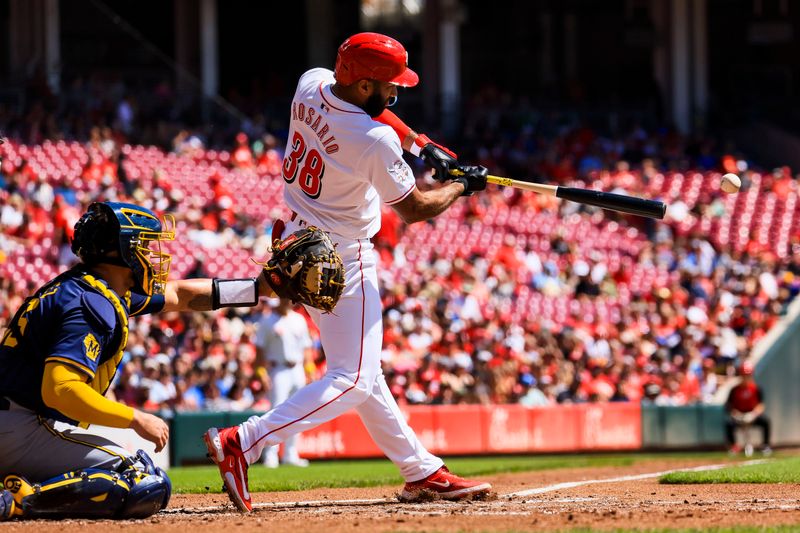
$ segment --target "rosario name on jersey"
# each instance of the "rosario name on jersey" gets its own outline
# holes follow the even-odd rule
[[[331,90],[335,80],[332,70],[317,68],[308,71],[301,76],[292,102],[291,123],[282,173],[285,184],[284,197],[287,205],[309,224],[350,239],[371,238],[380,229],[380,201],[391,205],[405,199],[415,189],[415,179],[412,171],[404,160],[400,140],[392,128],[375,121],[360,108],[336,97]]]

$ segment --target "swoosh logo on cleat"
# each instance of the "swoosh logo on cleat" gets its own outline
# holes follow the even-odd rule
[[[240,479],[242,483],[242,492],[246,500],[250,500],[250,497],[248,489],[246,485],[244,472],[243,472],[241,463],[240,463],[236,466],[238,466]]]
[[[428,481],[428,483],[435,485],[442,488],[446,488],[450,487],[451,483],[448,481],[444,482]]]
[[[246,512],[248,511],[246,504],[242,498],[242,494],[238,492],[234,475],[232,472],[228,472],[224,475],[226,490],[231,500],[241,511]]]

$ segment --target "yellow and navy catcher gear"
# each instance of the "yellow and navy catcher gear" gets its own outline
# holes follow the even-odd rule
[[[162,294],[168,277],[171,257],[162,250],[161,243],[175,239],[174,218],[170,215],[165,215],[163,224],[151,210],[131,204],[114,202],[98,202],[90,205],[87,211],[76,224],[72,244],[72,251],[87,265],[107,263],[128,267],[133,271],[138,290],[148,295]]]
[[[92,468],[70,472],[33,485],[23,478],[13,474],[5,476],[3,483],[4,491],[0,491],[0,499],[4,494],[12,496],[13,500],[8,506],[11,511],[6,518],[34,519],[39,518],[146,518],[165,508],[171,496],[171,482],[163,469],[155,467],[149,456],[140,449],[136,456],[132,457],[116,471]]]
[[[11,519],[16,515],[16,508],[15,501],[11,492],[0,488],[0,521]]]
[[[24,301],[8,324],[0,340],[0,395],[43,417],[77,425],[81,423],[48,406],[43,400],[44,367],[50,363],[64,364],[87,374],[87,383],[100,394],[105,394],[113,380],[124,355],[128,336],[129,317],[158,312],[164,307],[165,295],[146,295],[132,290],[122,296],[115,293],[84,264],[80,263],[51,280]]]

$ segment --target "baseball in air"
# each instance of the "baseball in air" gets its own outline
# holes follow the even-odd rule
[[[723,175],[721,181],[721,188],[724,192],[729,193],[734,193],[738,192],[741,186],[741,180],[736,174],[728,173]]]

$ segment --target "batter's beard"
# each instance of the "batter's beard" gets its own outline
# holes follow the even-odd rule
[[[363,109],[370,117],[374,118],[380,115],[386,108],[386,102],[381,96],[378,92],[374,92],[373,94],[369,96],[363,107]]]

